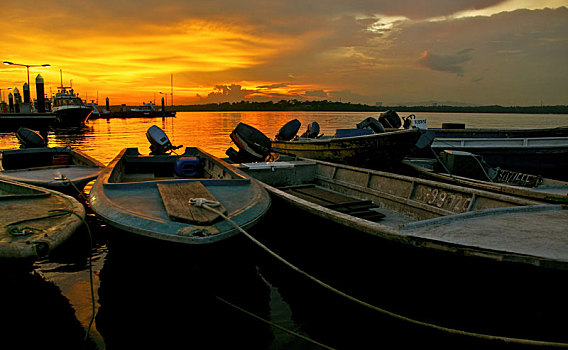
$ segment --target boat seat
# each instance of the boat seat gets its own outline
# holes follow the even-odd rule
[[[385,217],[385,215],[377,211],[379,206],[374,203],[370,200],[361,200],[330,190],[309,184],[310,185],[301,185],[282,187],[280,189],[311,202],[346,214],[372,221],[377,221]]]
[[[193,198],[204,198],[209,200],[218,201],[207,189],[200,181],[191,181],[189,182],[167,183],[158,183],[157,187],[168,216],[173,220],[181,222],[185,222],[198,225],[208,225],[221,218],[218,214],[201,207],[194,206],[189,204],[189,200]],[[223,205],[214,208],[224,214],[227,212]]]

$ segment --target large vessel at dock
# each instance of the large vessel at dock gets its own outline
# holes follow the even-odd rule
[[[74,91],[71,87],[59,86],[59,90],[53,98],[52,112],[56,114],[58,126],[65,127],[78,127],[83,126],[93,110],[83,102],[83,101],[79,96],[75,95]]]

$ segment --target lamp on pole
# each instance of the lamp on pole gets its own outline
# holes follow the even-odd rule
[[[27,77],[28,87],[30,87],[29,72],[29,68],[32,67],[50,67],[50,64],[35,65],[31,65],[15,63],[8,61],[4,61],[3,64],[8,65],[13,65],[25,67],[27,68]]]

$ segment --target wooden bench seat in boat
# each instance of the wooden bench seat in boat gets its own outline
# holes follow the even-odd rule
[[[301,185],[282,187],[280,189],[301,198],[328,208],[347,214],[369,220],[374,221],[382,219],[385,215],[375,210],[379,207],[370,200],[361,200],[333,191],[328,190],[324,188],[318,187],[311,184]]]
[[[221,217],[217,214],[204,208],[189,204],[189,200],[193,198],[202,198],[214,201],[218,201],[207,189],[200,181],[192,181],[191,182],[171,183],[158,183],[157,187],[168,215],[172,220],[201,225],[209,225]],[[226,215],[227,210],[221,205],[214,208]]]

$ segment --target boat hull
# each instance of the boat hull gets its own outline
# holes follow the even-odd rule
[[[82,152],[65,147],[53,147],[51,148],[29,148],[5,150],[0,150],[1,159],[0,164],[0,179],[4,179],[21,182],[49,189],[76,196],[80,193],[88,182],[95,180],[105,165]]]
[[[63,107],[54,108],[54,112],[56,116],[57,123],[56,124],[57,127],[79,127],[84,126],[87,120],[91,114],[93,110],[86,106],[61,106]]]
[[[159,111],[127,111],[123,112],[119,111],[117,112],[111,112],[108,118],[152,118],[173,117],[177,116],[175,111],[163,111],[165,112]]]
[[[272,140],[272,146],[280,151],[300,157],[320,160],[345,164],[376,169],[383,169],[392,167],[398,165],[403,158],[408,155],[422,134],[417,128],[410,130],[405,130],[360,136],[339,138],[316,139],[292,141],[284,141]]]
[[[534,200],[552,203],[564,203],[568,204],[568,182],[555,180],[546,178],[542,178],[541,183],[536,186],[532,187],[516,185],[513,183],[505,183],[485,181],[458,175],[439,172],[434,170],[434,159],[413,159],[411,158],[403,160],[403,164],[409,167],[409,172],[414,175],[428,178],[433,180],[442,181],[484,190],[511,195],[518,196]]]
[[[50,190],[16,182],[0,179],[1,192],[0,197],[0,238],[0,261],[31,261],[48,254],[71,236],[82,223],[85,216],[85,209],[77,200],[69,196]],[[22,230],[28,230],[28,233],[24,234]]]
[[[489,165],[515,171],[534,174],[561,180],[568,180],[568,137],[547,137],[543,138],[481,138],[435,139],[431,146],[432,150],[437,154],[443,150],[456,150],[468,152],[481,156]]]
[[[270,197],[260,183],[240,172],[234,170],[225,162],[196,148],[187,148],[182,156],[161,155],[157,156],[141,156],[136,149],[124,149],[107,167],[96,180],[90,192],[90,205],[94,212],[111,225],[121,230],[156,239],[193,245],[214,243],[236,235],[240,231],[230,222],[220,217],[214,220],[203,223],[188,222],[173,216],[168,209],[168,199],[164,194],[160,186],[173,184],[183,186],[197,182],[203,185],[205,193],[216,199],[226,210],[226,216],[234,223],[244,229],[252,227],[264,216],[270,205]],[[172,167],[179,157],[199,157],[200,161],[205,163],[204,167],[211,176],[179,177],[163,172]],[[184,204],[197,195],[193,192],[182,192]]]
[[[313,160],[303,160],[313,162],[315,167],[312,171],[311,178],[306,169],[270,167],[262,171],[272,174],[288,170],[287,184],[280,188],[270,185],[271,179],[282,180],[276,175],[265,176],[262,180],[270,193],[310,213],[368,234],[387,240],[440,252],[491,260],[532,265],[556,269],[568,269],[568,245],[565,227],[568,222],[568,212],[565,207],[558,205],[542,205],[537,201],[385,172]],[[426,233],[425,229],[418,229],[419,224],[435,231],[438,219],[444,219],[453,235],[433,237],[431,232]],[[462,235],[456,234],[464,230],[462,226],[452,231],[452,222],[470,222],[469,232]],[[546,215],[558,216],[563,225],[548,224]],[[252,176],[261,177],[246,164],[241,168]],[[515,225],[504,225],[505,220],[513,220]],[[518,229],[519,225],[531,228],[523,231]],[[550,247],[549,251],[541,251],[542,245]],[[535,208],[531,215],[522,215],[523,211],[529,212]],[[339,193],[349,198],[340,198]],[[525,246],[519,242],[529,242]]]

